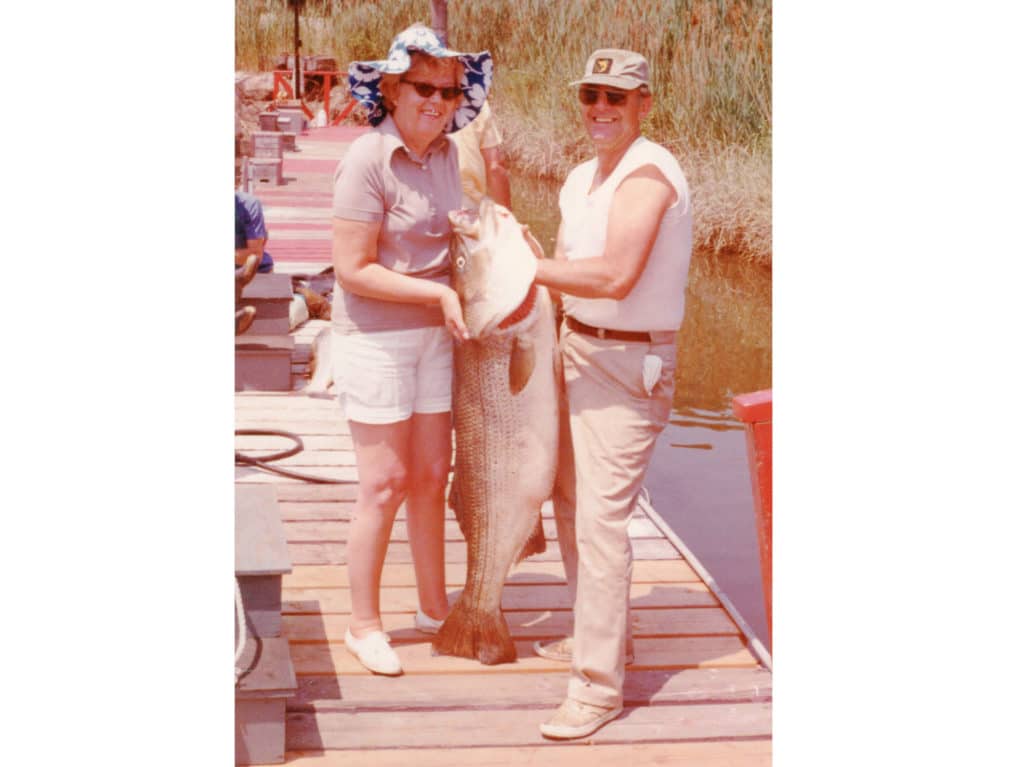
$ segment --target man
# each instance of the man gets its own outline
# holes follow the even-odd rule
[[[582,119],[597,156],[572,170],[560,192],[561,220],[554,259],[539,259],[536,281],[564,295],[560,347],[563,360],[568,439],[564,440],[554,501],[559,541],[574,606],[574,636],[537,648],[543,657],[572,659],[567,698],[540,732],[551,739],[585,737],[621,714],[627,650],[631,656],[628,604],[633,559],[627,526],[642,485],[656,439],[665,426],[671,409],[676,353],[675,339],[682,322],[692,238],[692,212],[687,184],[679,163],[666,149],[641,136],[641,122],[652,107],[648,61],[636,52],[601,48],[588,58],[583,79],[578,81]]]
[[[267,273],[273,271],[273,259],[264,249],[268,237],[261,202],[254,196],[235,189],[235,268],[245,265],[248,256],[254,254],[260,256],[258,273]]]
[[[484,194],[507,208],[511,208],[511,196],[509,175],[502,145],[503,138],[486,100],[479,114],[469,125],[449,135],[458,149],[460,175],[463,188],[463,207],[477,208]]]
[[[235,301],[236,305],[235,326],[235,335],[243,334],[251,325],[255,317],[255,308],[251,306],[240,306],[242,289],[250,282],[256,272],[264,273],[271,272],[273,268],[273,259],[264,250],[267,239],[267,232],[260,201],[254,196],[235,189]]]

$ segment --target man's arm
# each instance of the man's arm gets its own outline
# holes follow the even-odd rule
[[[266,238],[257,238],[253,239],[247,239],[245,247],[241,248],[236,248],[235,255],[235,260],[236,266],[243,265],[250,254],[256,254],[262,258],[266,241]]]
[[[643,166],[628,176],[615,191],[612,202],[604,253],[600,256],[569,261],[564,259],[561,227],[555,258],[539,260],[536,281],[558,291],[586,298],[608,298],[620,300],[627,296],[642,273],[665,212],[675,199],[675,191],[661,172],[653,166]]]

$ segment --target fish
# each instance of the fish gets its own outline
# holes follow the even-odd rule
[[[512,566],[526,557],[546,550],[540,507],[552,495],[558,452],[558,381],[561,374],[553,306],[547,289],[534,283],[537,259],[528,234],[509,210],[485,196],[478,209],[449,212],[453,232],[449,253],[452,270],[452,286],[458,295],[470,338],[455,344],[453,379],[453,414],[455,437],[455,459],[449,501],[468,546],[466,584],[433,641],[433,653],[476,659],[487,665],[514,662],[518,655],[501,607],[502,588]]]

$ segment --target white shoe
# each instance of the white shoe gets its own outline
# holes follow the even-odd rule
[[[415,628],[423,633],[432,634],[437,634],[445,620],[439,620],[432,618],[418,608],[414,621]]]
[[[553,739],[574,739],[588,736],[604,725],[618,717],[623,711],[622,703],[610,708],[588,704],[569,698],[564,701],[549,721],[540,725],[540,731],[543,736]]]
[[[373,673],[388,675],[398,675],[402,673],[400,661],[397,655],[391,647],[387,635],[381,631],[375,631],[362,638],[355,638],[347,627],[344,640],[347,649],[359,660],[361,664]]]

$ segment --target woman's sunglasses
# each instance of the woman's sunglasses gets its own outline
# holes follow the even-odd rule
[[[600,94],[604,94],[606,101],[609,106],[620,106],[625,103],[628,93],[624,91],[604,90],[591,87],[580,87],[578,94],[579,100],[583,105],[592,106],[598,102]]]
[[[400,82],[412,85],[419,96],[425,99],[432,97],[435,91],[440,91],[441,98],[446,101],[451,101],[462,95],[462,89],[456,86],[450,87],[440,87],[427,83],[401,79]]]

